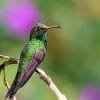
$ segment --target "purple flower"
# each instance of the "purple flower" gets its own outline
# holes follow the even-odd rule
[[[8,5],[7,4],[4,10],[4,15],[5,23],[7,27],[14,36],[15,34],[15,36],[23,38],[23,37],[27,37],[28,33],[29,33],[31,28],[32,28],[32,25],[40,21],[40,15],[39,11],[36,6],[35,6],[31,4],[29,3],[31,2],[20,2],[22,3],[18,2],[14,2],[12,3]]]
[[[100,87],[94,86],[88,86],[84,88],[81,92],[80,96],[80,100],[100,100]]]

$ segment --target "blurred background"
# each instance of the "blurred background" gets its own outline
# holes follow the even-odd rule
[[[5,55],[12,57],[19,58],[20,54],[21,51],[29,36],[30,31],[33,24],[40,22],[44,23],[48,25],[59,25],[63,28],[55,30],[50,30],[48,33],[48,49],[46,57],[44,61],[41,66],[42,66],[42,68],[47,74],[51,76],[55,83],[63,93],[67,95],[68,99],[69,100],[100,100],[100,44],[100,0],[45,0],[0,0],[0,54]],[[45,83],[40,80],[38,75],[34,74],[31,79],[23,88],[18,91],[17,96],[17,100],[57,100],[55,96]],[[15,76],[17,69],[17,65],[11,65],[11,67],[7,67],[6,69],[7,79],[11,84]],[[0,100],[4,100],[7,90],[3,83],[2,72],[0,75]],[[5,60],[0,59],[0,63],[1,63]]]

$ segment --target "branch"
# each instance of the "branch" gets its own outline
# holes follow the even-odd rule
[[[2,55],[0,55],[0,58],[7,59],[7,61],[3,62],[0,66],[0,73],[2,69],[5,69],[3,68],[11,64],[18,64],[18,59],[17,59],[10,57]]]
[[[62,94],[55,84],[50,77],[50,76],[47,75],[42,69],[38,68],[36,70],[38,74],[39,72],[40,77],[49,87],[54,93],[57,97],[58,99],[59,100],[67,100],[67,97],[63,94]]]
[[[10,86],[7,80],[6,79],[5,67],[11,64],[17,64],[18,62],[18,60],[14,58],[8,57],[9,56],[0,55],[0,58],[3,58],[8,60],[4,62],[0,65],[0,73],[2,69],[3,71],[4,80],[3,78],[4,85],[7,87],[8,91],[10,88]],[[12,99],[13,100],[17,100],[15,95]]]
[[[0,55],[0,58],[9,59],[10,57],[4,55]]]
[[[59,100],[67,100],[67,98],[64,94],[63,95],[52,80],[42,69],[38,68],[37,67],[36,72],[39,74],[40,78],[41,79],[46,83],[56,96],[58,99]],[[0,67],[1,71],[5,66],[12,64],[18,64],[18,59],[12,58],[7,56],[1,55],[0,54],[0,58],[4,58],[7,59],[6,64],[5,62],[0,65],[1,69]],[[13,100],[16,100],[16,97],[14,97]],[[7,86],[7,85],[6,84],[6,86]]]

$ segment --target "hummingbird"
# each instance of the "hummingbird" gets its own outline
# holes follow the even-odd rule
[[[39,67],[40,63],[43,61],[46,54],[47,46],[47,32],[49,29],[56,28],[61,28],[58,26],[48,26],[44,24],[40,23],[36,23],[38,24],[34,24],[31,30],[29,38],[26,44],[23,49],[22,48],[21,54],[19,59],[18,68],[14,81],[13,81],[11,86],[6,95],[6,98],[12,99],[18,90],[24,86],[28,81],[31,77],[34,72],[35,72],[37,67]]]

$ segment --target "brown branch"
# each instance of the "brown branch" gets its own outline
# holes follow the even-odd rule
[[[9,59],[10,57],[4,55],[0,55],[0,58]]]
[[[0,71],[5,67],[11,64],[18,64],[18,59],[17,59],[10,57],[2,55],[0,55],[0,58],[7,59],[7,61],[3,62],[0,66]]]
[[[52,80],[42,69],[38,68],[37,67],[36,71],[39,75],[41,80],[42,80],[46,83],[56,96],[58,99],[59,100],[67,100],[67,98],[64,94],[63,95]],[[0,67],[1,70],[5,68],[5,66],[12,64],[18,64],[18,59],[7,57],[9,56],[0,55],[0,58],[4,58],[8,60],[6,61],[0,65],[1,69]],[[16,97],[14,97],[13,100],[16,100]],[[5,84],[6,86],[7,88],[7,84]]]

